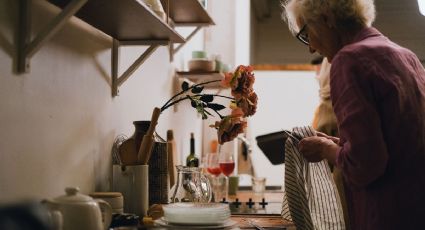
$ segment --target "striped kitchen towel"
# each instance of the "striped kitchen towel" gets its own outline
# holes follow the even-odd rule
[[[281,214],[283,218],[293,221],[297,229],[308,230],[341,230],[345,229],[344,218],[340,198],[329,167],[327,162],[323,161],[315,163],[310,163],[305,160],[299,152],[297,146],[300,139],[304,137],[316,135],[314,129],[309,126],[305,127],[295,127],[286,141],[285,148],[285,165],[284,194]]]

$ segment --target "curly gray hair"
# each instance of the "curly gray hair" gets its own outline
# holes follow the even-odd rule
[[[330,22],[334,27],[350,25],[353,25],[370,27],[375,19],[375,11],[374,0],[282,0],[282,5],[284,9],[282,16],[284,20],[288,23],[289,28],[292,33],[296,34],[300,29],[297,23],[297,19],[301,18],[305,21],[316,20],[323,15],[327,16],[331,19]]]

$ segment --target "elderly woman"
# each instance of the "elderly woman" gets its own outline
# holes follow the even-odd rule
[[[307,45],[311,53],[317,52],[326,57],[332,65],[330,78],[331,98],[338,124],[340,139],[321,134],[317,136],[304,138],[299,144],[299,149],[306,159],[312,162],[316,162],[326,159],[341,169],[343,175],[349,212],[351,229],[423,229],[425,225],[425,69],[413,52],[394,43],[371,26],[375,16],[374,0],[290,0],[283,3],[286,19],[290,29],[300,41]]]

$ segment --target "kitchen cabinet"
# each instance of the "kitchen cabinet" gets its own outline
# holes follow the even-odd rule
[[[118,87],[124,83],[143,63],[159,46],[170,46],[170,52],[171,56],[181,48],[181,46],[174,48],[174,43],[184,44],[198,31],[205,26],[214,25],[213,21],[201,4],[196,0],[163,0],[162,3],[166,12],[173,23],[168,23],[159,17],[141,0],[48,0],[48,2],[62,9],[58,15],[47,25],[31,40],[31,33],[29,25],[31,21],[30,0],[20,0],[20,17],[18,51],[18,64],[17,73],[29,72],[29,59],[58,31],[64,26],[70,17],[75,16],[113,38],[112,56],[112,96],[118,95]],[[121,76],[118,76],[119,46],[138,45],[149,46]],[[174,28],[177,26],[191,26],[195,27],[194,32],[184,39]]]

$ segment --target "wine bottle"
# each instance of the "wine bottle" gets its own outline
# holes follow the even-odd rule
[[[195,146],[194,133],[191,133],[190,142],[190,154],[187,156],[186,161],[186,166],[191,167],[199,167],[199,160],[195,155]]]

